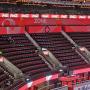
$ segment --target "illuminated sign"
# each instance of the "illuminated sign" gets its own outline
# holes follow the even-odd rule
[[[0,17],[5,18],[54,18],[67,19],[90,19],[90,15],[67,15],[53,14],[19,14],[5,13],[0,13]]]

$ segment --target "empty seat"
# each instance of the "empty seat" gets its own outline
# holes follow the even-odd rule
[[[28,75],[34,79],[33,77],[39,78],[40,77],[45,75],[45,73],[48,73],[46,72],[51,71],[45,62],[39,57],[35,51],[36,49],[32,44],[26,37],[27,36],[20,34],[22,35],[15,34],[17,35],[1,35],[0,38],[1,42],[2,40],[2,44],[0,41],[0,49],[3,53],[3,56],[7,57],[6,58],[20,69],[22,70],[24,74]],[[1,78],[0,79],[2,79],[1,81],[3,80],[4,81],[3,79],[6,79],[4,75],[2,75],[4,74],[0,75]],[[16,88],[16,87],[14,84],[15,88]],[[19,87],[18,85],[17,89]]]
[[[67,66],[71,69],[78,69],[76,68],[80,69],[79,68],[87,67],[87,63],[72,49],[73,45],[72,46],[68,40],[63,37],[61,33],[45,33],[47,34],[43,34],[39,35],[41,34],[35,34],[37,35],[33,34],[34,35],[31,34],[34,39],[38,42],[40,46],[47,48],[51,51],[52,51],[52,52],[56,57],[63,65]]]
[[[6,58],[20,69],[22,70],[24,74],[29,75],[33,80],[40,77],[45,76],[48,72],[52,72],[51,71],[47,64],[40,58],[36,52],[37,49],[36,48],[27,38],[24,34],[15,34],[10,35],[2,35],[1,34],[0,39],[2,42],[0,42],[0,49],[3,53],[3,57],[4,55]],[[60,33],[33,33],[35,34],[30,34],[36,41],[41,47],[46,48],[51,51],[62,64],[69,67],[70,69],[71,70],[78,69],[86,67],[88,67],[87,63],[74,51],[72,47],[73,47],[68,40],[64,38],[64,36]],[[89,48],[90,50],[89,42],[90,38],[88,37],[90,34],[87,34],[87,36],[83,34],[77,34],[69,33],[69,34],[79,45],[83,45]],[[8,90],[12,90],[12,86],[13,88],[13,90],[15,90],[24,85],[24,82],[20,81],[18,81],[11,86],[6,89]],[[2,82],[8,77],[2,72],[0,72],[0,85],[2,85]]]

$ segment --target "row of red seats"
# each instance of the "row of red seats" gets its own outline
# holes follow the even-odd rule
[[[3,53],[3,57],[4,56],[19,68],[26,74],[30,76],[32,79],[33,80],[40,77],[47,75],[48,72],[52,72],[51,71],[45,62],[42,60],[41,59],[36,52],[35,53],[36,48],[26,37],[24,34],[13,34],[11,35],[1,35],[0,38],[1,42],[0,43],[0,49]],[[60,34],[62,33],[38,33],[34,34],[30,34],[37,42],[40,46],[46,48],[50,50],[62,64],[69,67],[69,70],[73,70],[82,68],[87,67],[88,67],[87,63],[72,49],[73,46]],[[87,34],[87,33],[83,35],[84,34],[78,34],[80,33],[74,34],[76,33],[70,33],[70,36],[72,36],[72,39],[74,35],[77,35],[74,37],[78,37],[77,40],[79,40],[79,43],[82,42],[81,38],[82,38],[86,40],[90,34]],[[25,83],[21,82],[20,85],[16,83],[8,88],[7,90],[15,90],[11,88],[18,88]],[[6,75],[1,72],[0,77],[0,85],[2,85],[1,81],[2,82],[4,82],[7,77]],[[90,38],[86,43],[84,40],[82,44],[85,45],[85,42],[88,46],[87,42],[89,43]]]

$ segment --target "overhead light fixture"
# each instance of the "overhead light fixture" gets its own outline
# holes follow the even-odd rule
[[[49,81],[52,77],[52,75],[48,75],[47,77],[46,75],[46,81]]]

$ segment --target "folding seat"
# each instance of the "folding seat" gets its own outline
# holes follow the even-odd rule
[[[40,77],[44,75],[49,71],[51,71],[50,69],[44,61],[42,60],[41,59],[36,52],[35,53],[36,48],[26,37],[24,34],[15,34],[17,35],[12,34],[10,35],[5,35],[1,37],[0,36],[0,40],[2,40],[2,42],[0,42],[0,48],[3,52],[4,56],[15,65],[19,68],[26,74],[30,75],[33,79],[34,77],[36,78]],[[72,48],[73,46],[60,34],[62,33],[37,33],[39,34],[33,33],[35,34],[30,34],[37,42],[41,47],[48,48],[48,50],[50,50],[62,64],[70,67],[70,69],[74,69],[84,67],[86,65],[87,65],[82,59]],[[15,43],[13,44],[14,43],[9,43],[9,41],[7,41],[7,38],[10,37],[13,39]],[[20,86],[13,85],[17,88]],[[89,42],[87,46],[89,47]],[[81,33],[80,35],[83,36]],[[80,41],[79,38],[78,40]],[[86,41],[81,41],[84,42]],[[77,35],[79,36],[79,34]],[[1,80],[1,76],[0,78]],[[88,43],[88,40],[87,41]]]
[[[24,72],[23,73],[31,75],[29,76],[31,77],[38,77],[36,78],[43,76],[41,75],[45,75],[42,73],[50,71],[49,67],[45,64],[45,62],[41,60],[41,59],[35,52],[36,49],[33,45],[25,36],[26,35],[21,35],[15,34],[17,35],[8,35],[10,36],[5,35],[1,37],[0,36],[0,40],[2,40],[2,44],[0,41],[0,47],[2,50],[5,57],[20,69]],[[10,37],[13,39],[15,43],[13,44],[14,43],[9,43],[9,40],[7,43],[7,38]],[[13,90],[15,89],[16,90],[17,87],[18,89],[20,85],[19,84],[17,85],[18,84],[14,85],[13,83]],[[6,89],[9,90],[11,89],[12,90],[10,87],[11,87],[11,86]]]
[[[54,52],[54,54],[60,61],[61,62],[65,65],[67,65],[71,67],[71,68],[75,68],[73,67],[77,65],[77,68],[80,63],[81,65],[84,64],[86,65],[87,64],[83,61],[85,60],[81,60],[83,59],[72,49],[73,46],[69,43],[70,42],[66,40],[61,34],[62,33],[46,33],[46,35],[45,36],[41,36],[40,33],[38,37],[40,38],[35,38],[35,33],[34,36],[32,34],[32,38],[33,36],[35,40],[38,41],[39,45],[42,45],[40,46],[45,47],[49,49],[49,47],[52,52],[53,54]],[[42,42],[44,41],[45,43]],[[73,64],[76,63],[78,64]],[[41,40],[42,38],[43,40]],[[73,62],[72,60],[73,58]],[[71,63],[70,61],[71,59]],[[52,49],[53,48],[55,49]]]

